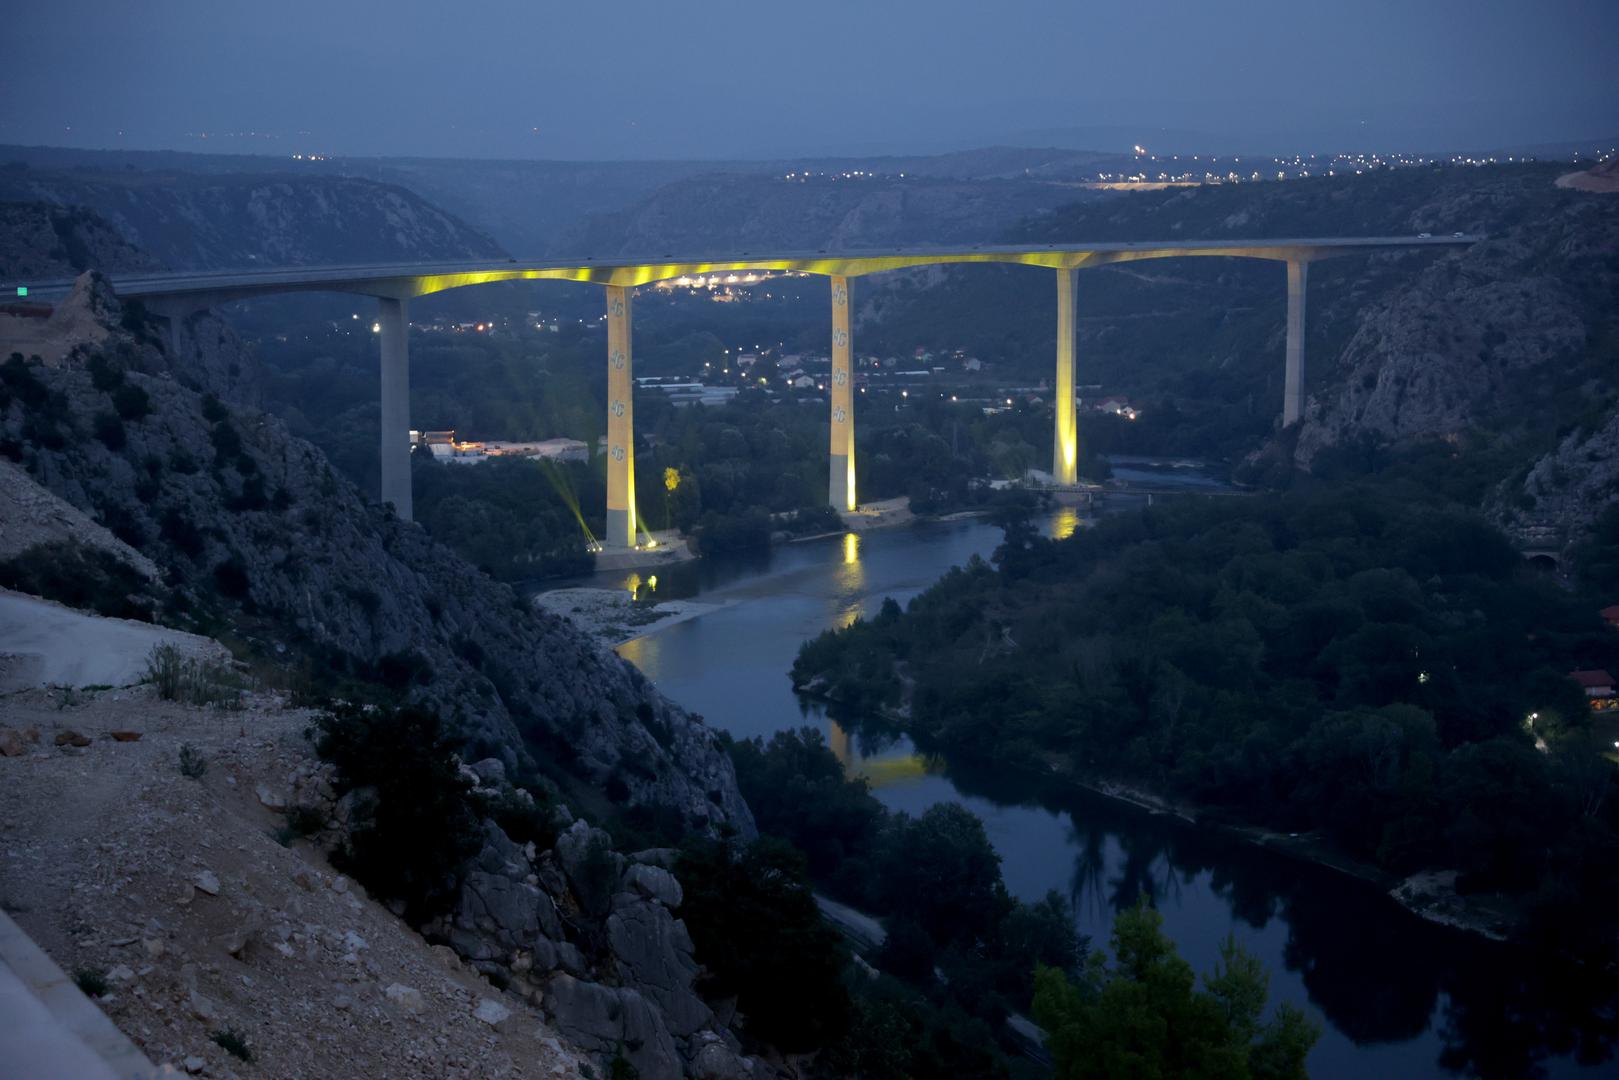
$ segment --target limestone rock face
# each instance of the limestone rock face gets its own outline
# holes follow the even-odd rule
[[[0,201],[47,202],[55,213],[95,211],[99,224],[117,231],[103,245],[114,255],[133,244],[144,251],[146,260],[177,269],[236,269],[252,266],[326,265],[467,259],[503,255],[500,245],[404,188],[355,177],[233,174],[168,173],[161,183],[134,182],[116,171],[36,169],[0,173]],[[108,262],[83,260],[66,274],[93,266],[112,268]]]
[[[1564,437],[1557,447],[1536,461],[1520,484],[1503,483],[1491,501],[1490,515],[1525,542],[1535,546],[1559,547],[1587,532],[1597,517],[1619,494],[1619,412],[1594,431],[1577,430]]]
[[[33,370],[66,404],[66,415],[50,419],[64,437],[54,448],[26,434],[41,420],[16,400],[0,416],[0,441],[24,448],[22,465],[39,485],[99,521],[178,583],[178,611],[239,608],[256,616],[254,637],[274,651],[309,653],[374,670],[389,663],[414,672],[412,697],[464,719],[464,738],[481,749],[480,766],[493,777],[492,756],[506,772],[531,761],[531,745],[566,749],[574,770],[591,783],[622,777],[631,802],[675,807],[695,831],[715,832],[725,824],[749,838],[755,830],[728,759],[708,729],[662,697],[633,666],[557,617],[538,611],[412,524],[400,521],[338,476],[316,448],[289,435],[279,420],[246,406],[257,364],[221,323],[213,357],[199,355],[195,324],[182,334],[180,354],[123,328],[118,300],[95,275],[86,275],[53,317],[66,326],[101,328],[100,342],[76,346],[59,364]],[[115,448],[94,435],[96,415],[111,410],[108,394],[94,388],[86,363],[101,354],[150,400],[149,414],[123,423],[123,442]]]
[[[686,1037],[714,1023],[712,1012],[691,989],[698,972],[692,941],[683,922],[677,921],[663,905],[622,892],[614,898],[614,910],[607,923],[610,946],[628,981],[636,985],[658,1006],[673,1035]]]
[[[551,980],[545,1001],[548,1014],[559,1031],[582,1048],[610,1056],[620,1048],[645,1080],[676,1080],[684,1074],[674,1041],[658,1014],[638,991],[626,988],[615,988],[585,982],[564,974]]]
[[[425,928],[429,936],[446,940],[456,954],[521,997],[541,1003],[562,1033],[590,1051],[609,1057],[622,1045],[643,1076],[680,1076],[681,1063],[695,1070],[700,1054],[712,1076],[749,1076],[752,1063],[736,1053],[737,1042],[694,989],[700,969],[688,929],[675,915],[684,891],[669,869],[626,858],[612,848],[610,835],[579,819],[559,834],[554,848],[544,851],[514,844],[493,821],[484,821],[484,844],[463,879],[455,912]]]

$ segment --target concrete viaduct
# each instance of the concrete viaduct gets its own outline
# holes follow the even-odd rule
[[[377,298],[381,361],[381,499],[408,521],[412,516],[408,404],[408,302],[413,298],[477,284],[519,280],[562,280],[604,286],[608,335],[608,435],[606,545],[636,547],[637,529],[634,488],[632,298],[635,287],[667,279],[725,271],[798,271],[830,278],[831,340],[829,502],[842,511],[856,508],[851,279],[876,273],[929,265],[981,263],[1024,265],[1055,270],[1057,332],[1052,476],[1059,487],[1077,483],[1077,434],[1075,412],[1076,270],[1139,260],[1203,256],[1239,257],[1285,263],[1287,299],[1283,425],[1298,421],[1303,407],[1305,303],[1308,266],[1321,258],[1386,251],[1467,246],[1479,238],[1459,234],[1447,236],[1117,243],[953,247],[779,254],[742,252],[705,258],[593,259],[559,262],[500,260],[451,264],[377,265],[233,272],[114,276],[112,285],[121,298],[141,300],[149,312],[168,319],[176,343],[184,316],[221,304],[272,294],[305,291],[337,291]],[[53,282],[32,287],[28,295],[49,301],[66,296],[72,282]]]

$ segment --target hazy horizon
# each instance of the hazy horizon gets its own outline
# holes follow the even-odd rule
[[[1440,0],[1417,7],[1382,0],[1325,10],[1274,0],[1250,0],[1237,14],[1191,0],[1129,7],[1023,2],[993,8],[960,0],[859,5],[840,0],[801,10],[720,1],[693,8],[630,1],[610,8],[496,0],[454,8],[421,3],[318,5],[305,0],[251,8],[178,0],[112,7],[70,0],[13,12],[0,52],[11,84],[0,112],[0,143],[98,149],[564,160],[739,159],[939,153],[1001,144],[1120,151],[1137,142],[1180,153],[1479,149],[1600,139],[1619,134],[1619,96],[1611,91],[1611,61],[1619,36],[1619,5],[1591,0],[1558,0],[1540,5]]]

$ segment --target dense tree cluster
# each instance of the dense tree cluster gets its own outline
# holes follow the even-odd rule
[[[1020,903],[1008,894],[1001,879],[1000,860],[977,817],[957,803],[936,804],[918,817],[887,811],[869,792],[863,780],[846,778],[840,763],[812,728],[730,744],[739,784],[763,833],[787,840],[804,852],[808,872],[828,893],[859,908],[886,917],[890,934],[877,964],[884,970],[929,989],[938,1002],[999,1026],[1009,1012],[1028,1009],[1036,963],[1078,972],[1085,947],[1075,932],[1069,904],[1054,893],[1035,904]],[[935,969],[944,976],[936,985]]]
[[[1504,536],[1465,511],[1371,487],[1350,486],[1278,497],[1185,502],[1109,519],[1060,543],[1042,539],[1026,526],[1012,526],[993,566],[979,560],[946,576],[902,612],[890,604],[876,617],[805,644],[793,677],[858,711],[901,704],[900,668],[912,684],[908,730],[922,745],[1044,775],[1128,777],[1176,796],[1289,830],[1317,829],[1357,857],[1398,872],[1454,866],[1461,887],[1531,894],[1536,925],[1567,940],[1612,941],[1619,886],[1619,799],[1610,797],[1614,770],[1588,744],[1589,709],[1569,670],[1612,665],[1619,646],[1596,614],[1597,600],[1570,595],[1527,570]]]

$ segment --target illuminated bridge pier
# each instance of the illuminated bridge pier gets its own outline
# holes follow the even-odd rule
[[[1058,487],[1077,484],[1078,442],[1075,401],[1077,273],[1081,269],[1150,259],[1217,256],[1267,260],[1285,265],[1287,306],[1282,426],[1298,423],[1303,414],[1305,307],[1308,264],[1329,257],[1402,250],[1459,248],[1477,242],[1478,236],[1391,237],[923,248],[875,251],[718,255],[700,258],[563,262],[492,262],[299,268],[269,271],[121,276],[111,282],[121,298],[142,300],[147,310],[168,320],[172,345],[181,341],[187,316],[224,303],[282,292],[333,291],[376,297],[381,409],[381,499],[406,521],[411,518],[409,423],[408,301],[419,296],[483,283],[520,280],[561,280],[605,286],[608,330],[607,544],[634,548],[639,531],[634,496],[632,301],[635,287],[663,280],[722,271],[793,271],[825,276],[830,280],[832,376],[830,390],[829,503],[843,511],[856,509],[851,282],[873,273],[932,265],[981,263],[1040,267],[1056,271],[1056,358],[1052,477]],[[59,300],[72,288],[72,281],[57,282],[25,283],[40,300]]]

